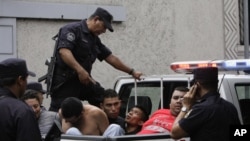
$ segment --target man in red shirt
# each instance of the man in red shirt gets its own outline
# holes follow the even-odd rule
[[[173,124],[176,117],[179,113],[181,110],[182,106],[182,102],[181,100],[186,93],[187,91],[188,93],[189,89],[185,87],[176,87],[172,95],[170,105],[170,109],[160,109],[154,112],[150,118],[150,119],[145,122],[140,132],[136,134],[145,134],[162,133],[170,133]]]

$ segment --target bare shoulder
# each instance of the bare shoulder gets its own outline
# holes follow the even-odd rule
[[[95,115],[100,116],[98,115],[103,115],[104,114],[105,116],[105,113],[103,112],[104,111],[99,108],[95,106],[87,104],[85,104],[84,107],[85,113],[89,113],[87,114],[94,116]]]

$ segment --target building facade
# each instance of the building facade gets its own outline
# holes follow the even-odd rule
[[[103,7],[108,9],[114,16],[114,33],[108,31],[100,37],[103,43],[112,50],[113,53],[121,58],[125,63],[134,68],[141,71],[146,75],[155,74],[164,74],[173,73],[169,67],[170,63],[177,61],[200,60],[232,59],[237,58],[243,58],[244,47],[240,43],[240,8],[241,0],[156,0],[73,0],[75,1],[67,0],[0,0],[0,59],[11,57],[16,57],[26,59],[30,70],[35,71],[38,77],[28,79],[32,80],[36,80],[47,72],[47,67],[44,61],[51,56],[53,52],[54,42],[51,38],[57,33],[60,27],[70,22],[77,21],[86,18],[94,11],[96,7]],[[106,88],[111,88],[116,77],[122,75],[128,75],[114,69],[106,63],[97,61],[93,67],[93,77],[98,81]]]

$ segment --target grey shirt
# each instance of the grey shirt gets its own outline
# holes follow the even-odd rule
[[[58,114],[58,113],[50,111],[44,110],[42,110],[40,116],[38,120],[38,123],[41,135],[47,134],[50,129],[52,126],[54,122],[54,120],[56,120],[60,121]]]

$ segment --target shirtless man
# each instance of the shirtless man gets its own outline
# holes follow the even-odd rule
[[[105,113],[99,108],[95,106],[89,105],[83,105],[81,101],[77,98],[73,97],[69,97],[64,100],[61,105],[61,108],[59,109],[59,113],[62,118],[62,127],[63,131],[65,134],[78,135],[102,135],[109,125],[108,119]]]

